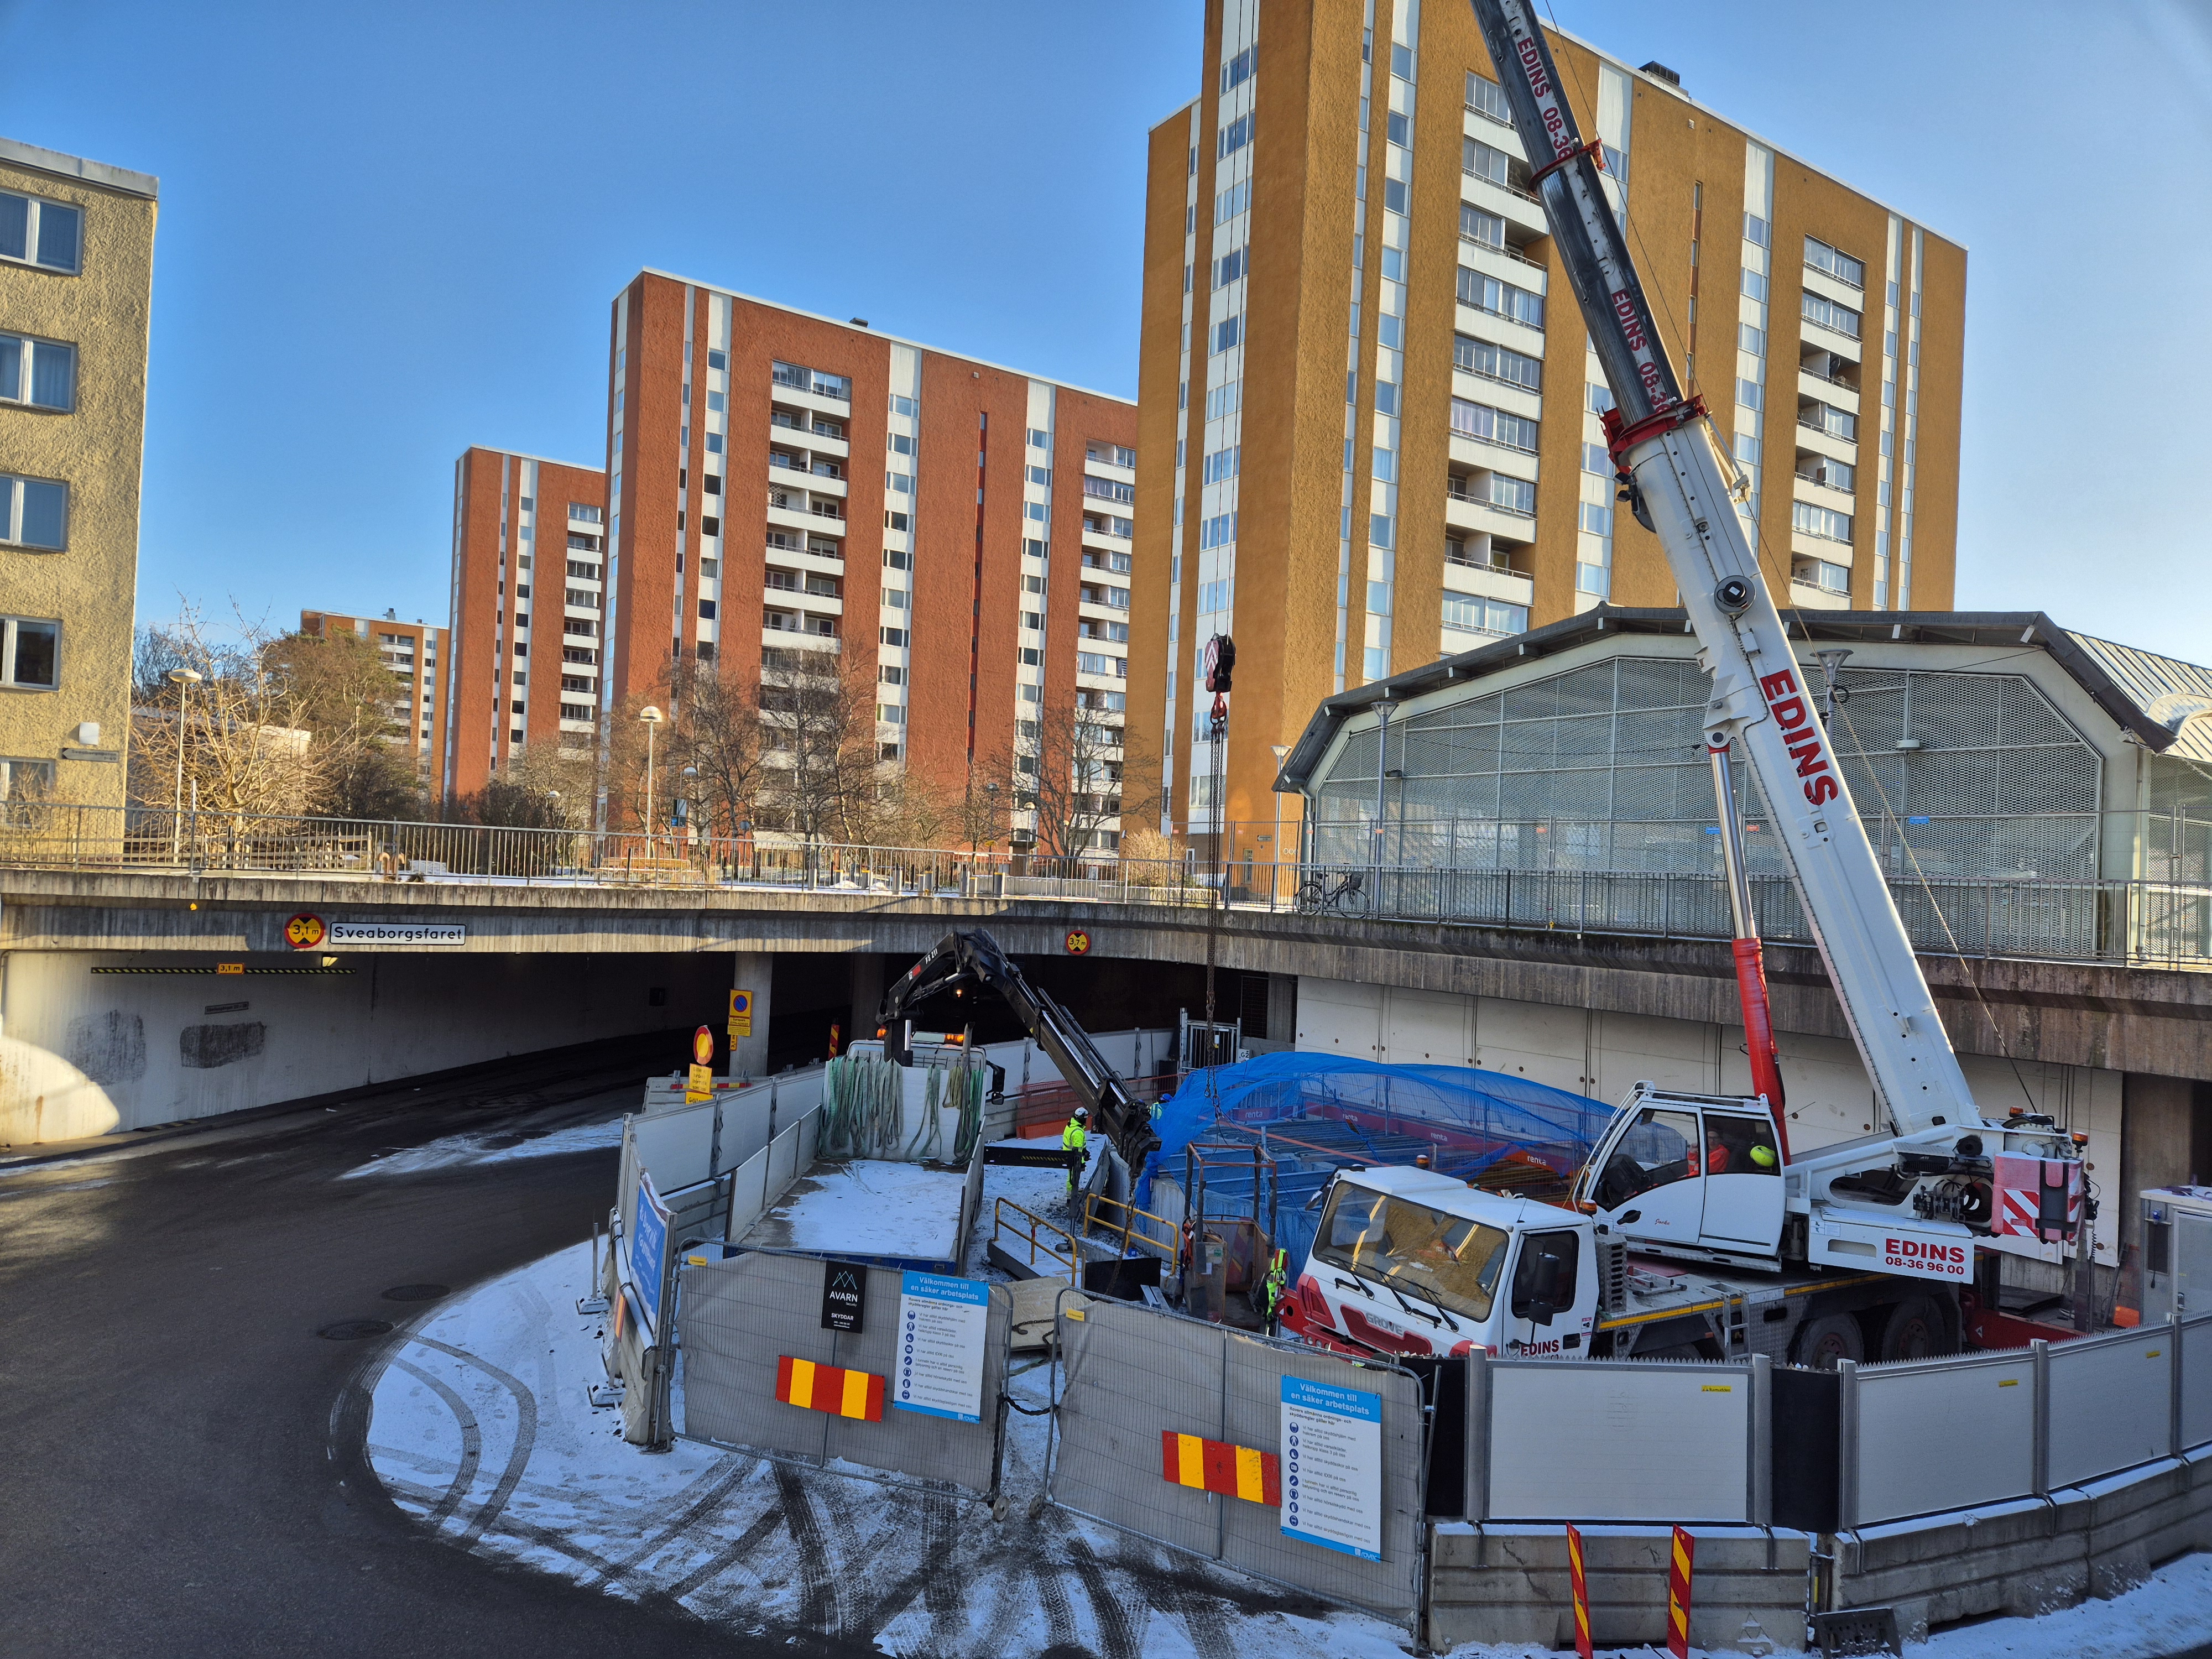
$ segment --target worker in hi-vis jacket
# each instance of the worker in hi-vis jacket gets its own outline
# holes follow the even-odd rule
[[[1069,1162],[1067,1178],[1068,1201],[1073,1205],[1082,1170],[1087,1159],[1087,1109],[1078,1107],[1063,1129],[1062,1146],[1065,1152],[1073,1154]]]

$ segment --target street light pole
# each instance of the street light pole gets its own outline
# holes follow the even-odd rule
[[[657,727],[665,719],[658,706],[647,705],[640,711],[638,719],[648,727],[648,762],[647,796],[643,815],[644,823],[650,838],[656,831],[657,803],[654,769]]]
[[[185,745],[188,740],[187,708],[188,686],[201,682],[203,676],[191,668],[179,668],[170,672],[167,677],[179,686],[178,733],[178,750],[173,819],[173,863],[180,862]]]

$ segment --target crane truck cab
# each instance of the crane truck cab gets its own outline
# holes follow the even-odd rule
[[[1593,1224],[1586,1215],[1540,1202],[1485,1193],[1459,1180],[1418,1168],[1383,1167],[1339,1171],[1325,1190],[1319,1231],[1284,1318],[1285,1328],[1312,1342],[1346,1352],[1430,1356],[1462,1355],[1480,1348],[1493,1356],[1573,1357],[1585,1352],[1598,1315],[1599,1284]]]

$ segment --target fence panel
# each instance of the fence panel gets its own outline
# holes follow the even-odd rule
[[[1064,1364],[1048,1493],[1059,1505],[1127,1530],[1333,1599],[1410,1622],[1417,1607],[1420,1579],[1424,1441],[1418,1383],[1407,1374],[1257,1339],[1188,1318],[1115,1302],[1063,1309],[1058,1325]],[[1281,1381],[1287,1375],[1381,1397],[1382,1559],[1377,1562],[1285,1535],[1278,1507],[1205,1492],[1167,1480],[1163,1467],[1162,1433],[1188,1434],[1272,1455],[1281,1453]],[[1294,1472],[1285,1465],[1279,1476],[1286,1489]]]
[[[1607,1519],[1741,1523],[1753,1519],[1749,1505],[1753,1379],[1750,1366],[1518,1360],[1487,1365],[1491,1402],[1486,1518],[1504,1520]]]
[[[981,1420],[974,1423],[899,1409],[890,1396],[897,1350],[902,1275],[895,1270],[869,1267],[863,1330],[846,1334],[820,1329],[824,1263],[818,1260],[754,1252],[726,1260],[685,1265],[678,1276],[684,1392],[682,1434],[821,1464],[835,1458],[908,1480],[945,1483],[990,1496],[996,1492],[1012,1303],[1004,1287],[993,1287],[986,1332]],[[786,1356],[880,1376],[886,1383],[882,1420],[873,1423],[787,1404],[775,1399],[779,1360]]]
[[[1896,1366],[1860,1368],[1855,1375],[1856,1407],[1847,1389],[1844,1410],[1856,1413],[1855,1470],[1856,1513],[1843,1516],[1850,1527],[2027,1496],[2033,1492],[2037,1403],[2033,1359],[2027,1351],[1998,1355],[1949,1358]]]
[[[2212,1443],[2212,1316],[2202,1316],[2181,1326],[2182,1383],[2180,1411],[2182,1446],[2185,1450]]]
[[[2170,1449],[2172,1343],[2178,1334],[2170,1327],[2154,1327],[2108,1337],[2082,1339],[2053,1344],[2049,1352],[2049,1484],[2054,1490],[2166,1455]]]

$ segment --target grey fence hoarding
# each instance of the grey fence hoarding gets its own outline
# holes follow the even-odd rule
[[[1580,1520],[1763,1524],[1769,1521],[1771,1363],[1761,1355],[1745,1364],[1518,1360],[1494,1363],[1478,1354],[1469,1360],[1467,1510],[1474,1521]]]
[[[720,1261],[685,1261],[678,1277],[683,1395],[680,1431],[686,1437],[823,1465],[840,1459],[895,1479],[942,1484],[994,1498],[1000,1473],[1012,1300],[1002,1285],[990,1288],[979,1421],[972,1422],[901,1409],[889,1396],[896,1364],[902,1275],[890,1269],[868,1267],[862,1330],[847,1333],[823,1329],[824,1276],[831,1265],[817,1259],[752,1252]],[[776,1398],[779,1363],[785,1357],[883,1376],[886,1396],[880,1422],[853,1419],[784,1403]]]
[[[815,1107],[820,1098],[821,1069],[819,1066],[763,1080],[744,1089],[717,1093],[712,1100],[634,1115],[625,1119],[615,1206],[626,1224],[640,1169],[648,1171],[663,1197],[730,1175],[767,1148],[773,1139]]]
[[[1063,1292],[1058,1322],[1060,1380],[1047,1495],[1060,1507],[1244,1571],[1413,1625],[1422,1589],[1425,1440],[1419,1383],[1411,1374],[1377,1362],[1361,1364],[1300,1345],[1272,1340],[1172,1314]],[[1190,1435],[1281,1457],[1285,1377],[1357,1391],[1380,1402],[1380,1559],[1370,1559],[1286,1534],[1279,1507],[1201,1491],[1169,1480],[1164,1470],[1163,1433]]]

